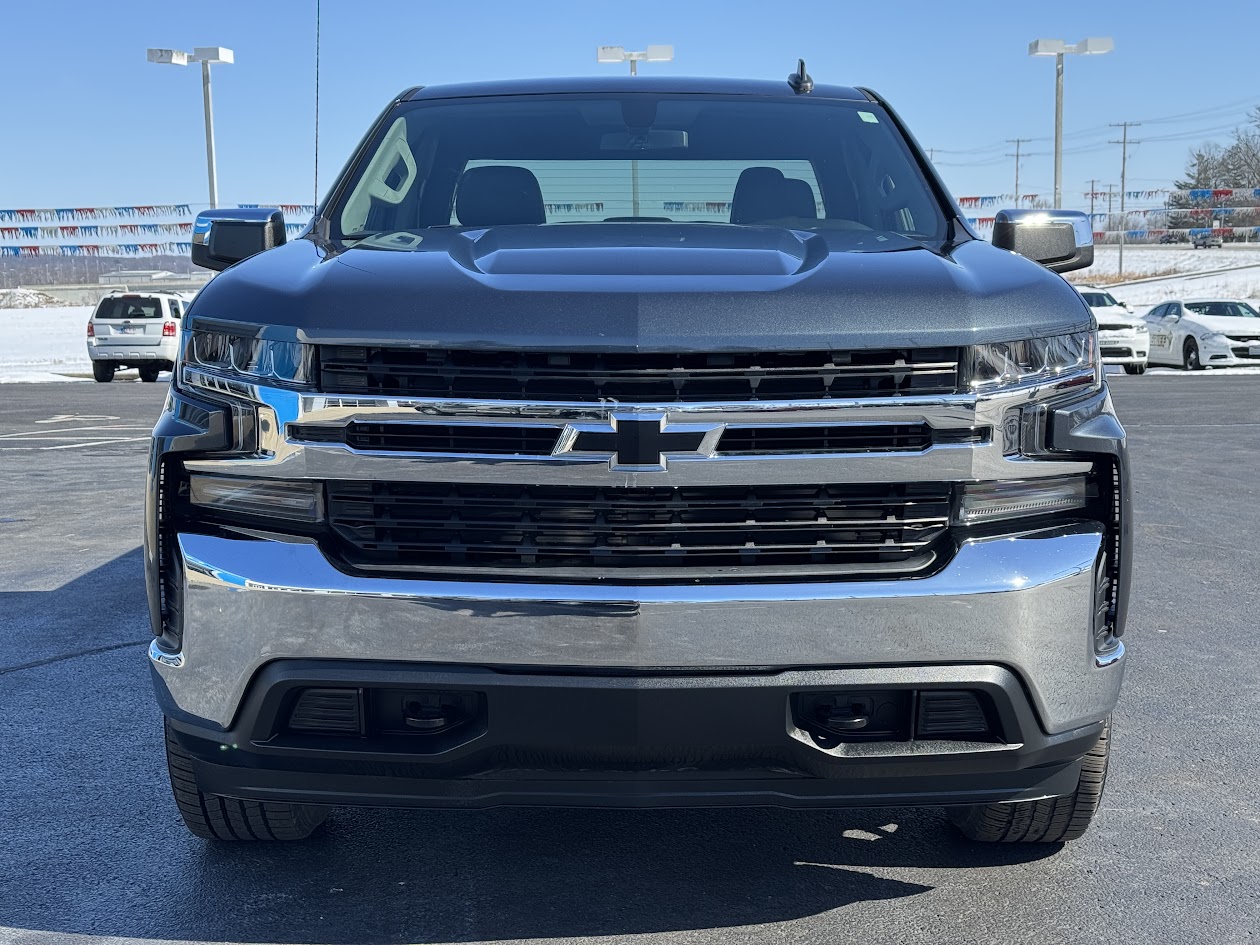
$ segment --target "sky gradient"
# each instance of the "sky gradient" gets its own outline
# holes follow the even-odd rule
[[[872,86],[890,101],[934,158],[956,196],[1012,192],[1015,166],[1003,139],[1025,137],[1021,192],[1049,194],[1052,188],[1053,60],[1029,58],[1026,44],[1036,38],[1114,37],[1116,52],[1098,57],[1069,56],[1066,67],[1065,206],[1080,206],[1090,178],[1119,183],[1120,153],[1108,122],[1147,120],[1132,132],[1129,189],[1164,186],[1183,170],[1190,145],[1224,137],[1260,99],[1260,67],[1242,40],[1231,54],[1227,38],[1260,36],[1260,3],[1248,0],[1214,3],[1193,34],[1204,37],[1201,51],[1187,40],[1187,7],[1175,2],[953,2],[769,4],[763,0],[587,2],[481,0],[457,4],[427,0],[322,0],[320,190],[327,188],[364,131],[390,97],[405,87],[479,78],[604,74],[621,67],[595,63],[596,45],[673,43],[677,60],[641,66],[657,74],[784,78],[800,55],[817,81]],[[214,87],[220,202],[311,202],[314,195],[314,0],[215,0],[211,3],[175,3],[168,0],[44,0],[35,4],[1,0],[0,208],[206,202],[206,182],[199,68],[149,65],[144,48],[222,45],[235,49],[236,64],[215,67]]]

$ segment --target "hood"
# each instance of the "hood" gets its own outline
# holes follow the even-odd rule
[[[409,344],[437,347],[625,351],[803,350],[833,348],[951,346],[1057,334],[1090,327],[1089,310],[1068,283],[1037,264],[976,239],[939,253],[907,240],[868,233],[817,234],[774,227],[644,224],[559,224],[464,231],[441,229],[406,235],[406,251],[361,247],[335,252],[304,238],[252,258],[220,274],[200,292],[189,316],[275,326],[267,333],[314,342]]]
[[[1100,329],[1105,331],[1108,327],[1127,328],[1135,327],[1146,324],[1145,319],[1128,311],[1122,307],[1118,306],[1090,307],[1093,313]]]
[[[1251,337],[1260,337],[1260,318],[1208,316],[1187,315],[1182,320],[1202,327],[1209,331],[1222,333],[1232,337],[1244,336]]]

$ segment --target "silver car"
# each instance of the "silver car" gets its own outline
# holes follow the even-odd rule
[[[87,325],[87,346],[95,380],[102,383],[112,381],[117,370],[132,368],[138,369],[142,382],[157,382],[160,372],[172,370],[178,349],[178,323],[188,302],[182,295],[168,293],[115,290],[100,300]]]

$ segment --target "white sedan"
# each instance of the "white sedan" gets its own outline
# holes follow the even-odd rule
[[[1087,285],[1077,286],[1078,291],[1094,315],[1098,325],[1100,353],[1104,364],[1122,365],[1127,373],[1136,375],[1145,373],[1148,361],[1148,327],[1143,318],[1133,314],[1127,303],[1120,302],[1106,290]]]
[[[1260,366],[1260,313],[1248,302],[1227,299],[1173,300],[1156,306],[1145,315],[1149,331],[1150,344],[1149,363],[1181,366],[1188,370],[1198,370],[1208,367],[1249,365]]]

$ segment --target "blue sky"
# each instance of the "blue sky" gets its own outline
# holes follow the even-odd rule
[[[643,65],[656,74],[784,78],[801,55],[818,81],[869,85],[887,97],[934,156],[956,196],[1011,192],[1015,166],[1002,139],[1028,137],[1020,190],[1049,194],[1052,184],[1053,60],[1028,58],[1027,43],[1036,37],[1113,36],[1117,50],[1106,56],[1067,58],[1065,205],[1079,205],[1089,177],[1119,183],[1120,151],[1108,122],[1174,117],[1133,130],[1140,143],[1130,151],[1130,189],[1161,186],[1182,171],[1190,145],[1226,134],[1260,98],[1260,59],[1249,47],[1260,32],[1260,2],[1231,0],[1200,8],[1166,0],[1038,3],[957,0],[951,3],[817,0],[809,5],[745,0],[459,2],[445,0],[323,0],[320,186],[325,189],[383,103],[404,87],[478,78],[601,74],[620,67],[596,64],[596,45],[673,43],[676,61]],[[94,206],[133,203],[205,202],[206,182],[198,68],[149,65],[144,48],[222,45],[235,49],[236,65],[214,67],[220,202],[310,202],[313,195],[314,0],[111,0],[0,0],[0,207]]]

